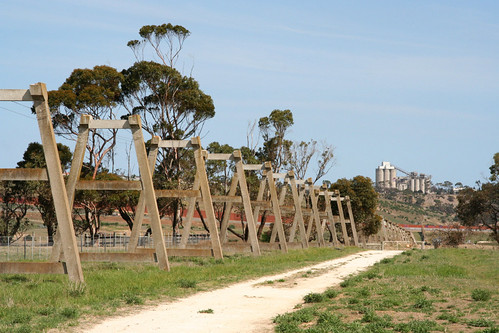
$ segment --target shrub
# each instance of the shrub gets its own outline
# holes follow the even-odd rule
[[[377,271],[373,270],[370,271],[366,273],[366,277],[370,280],[374,279],[375,278],[379,277],[379,275]]]
[[[463,244],[465,240],[465,234],[460,228],[459,230],[460,225],[459,224],[456,224],[452,225],[453,231],[452,229],[443,233],[442,236],[442,243],[445,245],[449,246],[456,247],[460,244]]]
[[[490,320],[486,320],[486,319],[481,318],[479,319],[472,319],[467,322],[468,324],[469,325],[473,327],[492,327],[494,324],[494,322]]]
[[[64,307],[60,312],[60,314],[64,317],[69,319],[73,319],[78,317],[78,309],[71,307]]]
[[[482,333],[499,333],[499,327],[492,327],[478,332]]]
[[[486,301],[490,300],[491,296],[491,292],[489,290],[479,289],[474,289],[472,292],[471,296],[474,301]]]
[[[432,301],[427,299],[423,297],[419,298],[419,300],[418,298],[413,306],[415,309],[419,309],[423,311],[428,311],[432,309],[433,307]]]
[[[456,316],[458,315],[446,313],[442,313],[435,319],[442,320],[446,320],[451,323],[457,323],[459,322],[459,318]]]
[[[339,292],[333,289],[328,289],[325,293],[324,291],[324,296],[330,299],[334,298],[338,296]]]
[[[144,304],[144,302],[141,297],[138,296],[133,294],[124,294],[123,297],[126,304],[131,305],[139,305]]]
[[[197,284],[198,283],[194,280],[188,279],[181,279],[177,281],[178,285],[182,288],[195,288]]]
[[[324,296],[322,294],[316,293],[308,293],[304,298],[305,303],[318,303],[323,301],[324,300]]]

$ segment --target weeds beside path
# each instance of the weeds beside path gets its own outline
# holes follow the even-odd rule
[[[297,250],[284,254],[277,252],[267,253],[260,257],[240,256],[228,257],[221,261],[210,258],[201,258],[171,259],[172,271],[168,272],[161,271],[152,264],[83,263],[83,268],[86,284],[85,289],[75,289],[68,283],[67,276],[55,275],[0,275],[0,332],[42,332],[62,325],[62,330],[66,331],[80,323],[82,319],[91,324],[106,316],[134,311],[139,307],[190,295],[200,291],[209,290],[244,280],[297,268],[358,252],[359,248],[347,248],[340,250],[329,248],[312,248],[305,250]]]
[[[261,278],[232,285],[225,288],[201,293],[173,302],[165,303],[129,316],[109,319],[85,332],[206,332],[215,332],[220,333],[227,332],[269,332],[273,330],[272,318],[278,314],[290,310],[307,294],[313,292],[322,292],[332,285],[338,284],[346,277],[362,270],[385,258],[393,257],[401,251],[366,251],[281,274]]]
[[[448,248],[424,251],[410,250],[392,259],[385,259],[364,273],[350,278],[323,294],[308,295],[304,302],[300,303],[297,311],[278,316],[276,320],[276,333],[300,332],[341,332],[346,333],[369,332],[413,332],[417,333],[436,332],[470,332],[499,333],[499,252],[492,250],[472,250]]]

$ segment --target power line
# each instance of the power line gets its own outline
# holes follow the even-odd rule
[[[11,101],[14,103],[21,106],[31,110],[31,107],[29,107],[21,103],[16,101]]]
[[[0,106],[0,108],[12,113],[28,118],[34,120],[36,120],[36,118],[24,114],[13,110],[8,109],[4,107]]]

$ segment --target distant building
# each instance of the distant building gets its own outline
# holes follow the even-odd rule
[[[380,166],[377,167],[375,171],[375,186],[379,189],[391,189],[406,190],[408,189],[413,192],[421,191],[423,193],[427,193],[430,191],[431,181],[431,176],[422,173],[412,172],[407,172],[388,162],[383,161]],[[406,175],[398,178],[397,176],[397,170]]]

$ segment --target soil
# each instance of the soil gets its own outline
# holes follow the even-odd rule
[[[263,277],[211,291],[199,293],[183,299],[154,306],[129,315],[105,319],[104,321],[92,327],[78,327],[75,332],[111,332],[115,333],[122,332],[215,332],[219,333],[230,332],[247,333],[268,332],[273,332],[273,318],[279,314],[291,311],[298,304],[303,302],[303,297],[312,292],[320,293],[333,286],[337,285],[349,275],[359,273],[380,260],[398,255],[402,251],[366,251],[360,253],[276,275]]]

